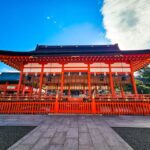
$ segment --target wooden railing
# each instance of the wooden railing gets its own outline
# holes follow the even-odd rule
[[[34,95],[28,96],[30,95],[22,96],[12,95],[8,95],[6,96],[0,96],[0,101],[55,101],[56,99],[56,95],[54,96],[42,96]]]
[[[89,114],[93,114],[114,115],[150,115],[150,95],[136,95],[136,99],[134,96],[130,97],[129,96],[127,101],[126,99],[127,97],[123,99],[123,97],[121,100],[116,98],[117,99],[113,98],[97,100],[93,97],[87,101],[68,101],[62,102],[62,97],[56,96],[43,96],[39,97],[37,94],[37,96],[33,95],[35,96],[11,96],[11,100],[9,96],[1,96],[0,99],[0,113],[3,114],[41,114],[58,113],[62,113]]]
[[[0,95],[0,101],[55,101],[56,99],[56,95],[43,95],[39,96],[38,94],[36,95],[24,95],[26,96],[18,95],[20,96],[14,95],[9,95],[3,96],[5,95]],[[113,97],[112,95],[96,95],[95,97],[95,101],[149,101],[150,99],[150,94],[140,94],[136,95],[132,94],[133,95],[125,95],[124,97],[118,96]],[[58,96],[58,100],[61,101],[69,101],[67,102],[72,101],[80,101],[80,102],[84,101],[84,98],[80,97],[78,98],[74,98],[67,96]],[[91,98],[90,97],[86,97],[85,101],[91,101]]]
[[[126,95],[123,97],[119,95],[114,96],[114,97],[111,95],[106,95],[108,96],[104,95],[96,95],[95,98],[96,101],[149,101],[150,99],[150,94],[142,94],[134,95],[136,94],[132,94],[130,95]]]
[[[86,114],[90,114],[94,113],[95,114],[114,115],[149,115],[150,113],[150,102],[113,102],[96,102],[95,105],[95,110],[93,113],[93,103],[91,102],[58,102],[58,109],[56,112],[56,103],[54,102],[43,102],[37,101],[39,102],[27,101],[29,102],[24,101],[20,102],[22,101],[16,102],[18,101],[8,102],[9,101],[3,102],[1,100],[0,105],[0,114],[40,114],[59,113],[65,113]]]
[[[58,110],[58,112],[61,113],[77,113],[84,114],[88,114],[92,113],[92,107],[91,102],[59,102],[58,107],[59,105]]]
[[[134,101],[130,102],[132,101],[128,102],[130,101],[124,102],[117,101],[115,102],[96,102],[96,112],[97,114],[114,115],[149,115],[150,113],[150,102],[142,102],[144,101],[140,102],[135,101],[133,102]]]
[[[18,101],[11,102],[5,101],[7,102],[0,102],[0,113],[3,114],[43,114],[54,113],[55,107],[55,103],[53,102],[30,102],[32,101],[24,102],[16,102]]]
[[[142,94],[137,95],[127,95],[123,97],[119,96],[112,97],[111,95],[101,95],[95,96],[95,101],[149,101],[150,99],[150,94]],[[55,101],[56,99],[56,95],[48,95],[50,96],[44,95],[41,96],[37,95],[24,95],[26,96],[19,95],[21,96],[13,95],[9,95],[3,96],[5,95],[0,95],[0,101],[17,101],[15,100],[20,101],[18,100],[22,101],[26,101],[30,100],[37,101]],[[76,98],[67,96],[60,96],[62,95],[58,96],[58,100],[61,101],[84,101],[84,98],[82,97],[77,98],[76,96]],[[91,99],[90,97],[86,97],[85,99],[86,101],[90,101]]]

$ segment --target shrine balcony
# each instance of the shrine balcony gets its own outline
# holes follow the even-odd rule
[[[64,113],[71,114],[91,114],[112,115],[150,115],[150,94],[141,95],[137,94],[139,95],[134,95],[126,96],[123,98],[119,97],[121,96],[115,97],[105,96],[95,97],[89,98],[86,100],[81,98],[79,99],[69,99],[69,101],[64,97],[56,95],[57,96],[40,96],[36,95],[28,96],[0,96],[0,113],[3,114],[47,114],[54,113],[59,114],[61,113],[66,114]]]

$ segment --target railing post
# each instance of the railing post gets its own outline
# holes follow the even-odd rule
[[[93,93],[92,98],[92,113],[95,114],[96,114],[96,108],[95,97]]]
[[[56,94],[55,107],[55,113],[58,113],[58,93]]]

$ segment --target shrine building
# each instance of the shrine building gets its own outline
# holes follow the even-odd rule
[[[133,73],[150,64],[150,49],[142,50],[120,50],[117,44],[113,45],[95,45],[57,46],[37,45],[36,49],[32,51],[26,52],[8,51],[0,50],[0,61],[18,70],[21,73],[8,73],[8,76],[13,76],[13,80],[2,80],[3,76],[7,77],[7,73],[2,73],[0,77],[0,113],[22,113],[32,114],[65,113],[109,114],[150,114],[150,95],[142,94],[138,94]]]

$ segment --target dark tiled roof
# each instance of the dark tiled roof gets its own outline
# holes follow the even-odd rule
[[[82,52],[80,51],[84,52],[88,52],[92,51],[93,53],[93,51],[102,52],[107,52],[105,51],[109,52],[107,51],[112,52],[112,51],[115,52],[121,51],[120,50],[117,44],[113,45],[72,45],[68,46],[70,45],[66,46],[65,45],[63,46],[51,46],[41,45],[37,45],[37,46],[35,51],[38,52],[54,52],[52,53],[61,52],[65,52],[63,53],[69,52],[67,53]]]
[[[22,52],[6,51],[0,50],[0,55],[18,56],[76,56],[99,55],[110,55],[127,54],[150,54],[150,50],[149,49],[143,50],[120,50],[117,44],[113,44],[115,45],[82,45],[58,46],[53,46],[41,45],[37,45],[36,49],[34,51],[26,52]]]
[[[115,45],[80,45],[64,46],[51,46],[41,45],[37,45],[36,50],[35,48],[35,53],[33,54],[38,55],[53,55],[57,56],[57,55],[61,56],[65,56],[80,55],[91,55],[106,54],[119,53],[120,51],[120,50],[117,44]]]
[[[17,81],[15,82],[19,81],[20,74],[15,72],[3,72],[5,73],[1,73],[0,76],[0,82],[6,82],[9,81],[7,82]]]

